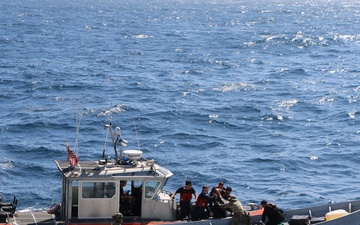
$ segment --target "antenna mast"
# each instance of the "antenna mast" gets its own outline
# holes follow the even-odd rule
[[[137,143],[138,143],[138,148],[140,151],[140,145],[138,136],[137,129],[135,121],[135,119],[133,119],[134,123],[135,130]]]
[[[76,135],[75,144],[74,149],[75,147],[75,154],[78,155],[78,140],[80,125],[81,118],[81,114],[79,113],[78,106],[78,99],[76,99]]]

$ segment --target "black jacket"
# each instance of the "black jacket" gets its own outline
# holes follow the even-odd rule
[[[281,217],[280,218],[280,213],[278,208],[274,204],[268,203],[265,207],[262,216],[262,221],[265,222],[266,217],[268,218],[269,222],[272,222],[277,224],[282,222],[283,221]]]

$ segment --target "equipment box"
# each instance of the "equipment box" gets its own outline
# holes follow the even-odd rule
[[[310,216],[308,215],[293,215],[290,219],[289,221],[289,225],[310,225]]]
[[[312,217],[310,221],[310,224],[314,224],[319,223],[325,221],[325,217]]]

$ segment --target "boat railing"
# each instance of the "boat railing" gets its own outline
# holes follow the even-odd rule
[[[15,213],[18,201],[18,200],[15,194],[12,202],[5,202],[5,198],[4,195],[0,194],[1,195],[0,210],[0,211],[5,212],[9,215],[7,216],[13,217],[13,216]]]
[[[0,197],[1,197],[0,203],[5,202],[5,198],[3,194],[0,193]]]
[[[172,194],[172,192],[167,190],[163,190],[160,192],[168,195],[171,196]]]

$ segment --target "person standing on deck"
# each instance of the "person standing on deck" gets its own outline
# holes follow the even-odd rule
[[[180,219],[182,220],[186,219],[190,219],[191,207],[191,203],[192,197],[193,195],[195,200],[197,197],[195,189],[192,186],[192,182],[190,181],[186,181],[185,184],[185,186],[181,187],[174,192],[171,197],[171,198],[175,198],[175,195],[179,193],[180,195]]]

